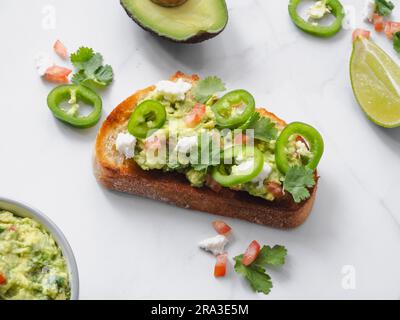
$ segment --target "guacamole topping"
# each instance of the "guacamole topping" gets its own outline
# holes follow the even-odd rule
[[[37,222],[29,218],[20,218],[9,212],[4,211],[0,211],[0,300],[69,300],[71,294],[69,277],[65,260],[60,249],[50,234]]]
[[[254,108],[254,98],[246,90],[235,90],[221,97],[220,92],[226,90],[221,80],[215,77],[209,77],[202,80],[181,79],[174,81],[161,81],[154,90],[142,98],[133,112],[127,132],[120,132],[115,148],[125,156],[126,161],[134,161],[144,170],[158,170],[166,172],[178,172],[184,175],[193,187],[209,187],[214,190],[221,190],[216,185],[247,192],[252,195],[271,201],[285,196],[284,186],[286,175],[278,170],[275,153],[276,143],[285,126],[274,117],[262,117]],[[314,156],[306,142],[300,135],[292,134],[285,145],[286,159],[290,166],[303,168]],[[299,179],[299,175],[292,175],[296,181],[286,181],[293,189],[312,187],[311,181],[305,187],[302,181],[311,179]],[[295,198],[303,200],[309,197],[308,190],[302,190],[302,195]],[[302,174],[313,180],[312,171],[301,170]],[[232,156],[231,162],[226,162],[224,157],[228,154]],[[123,144],[127,134],[132,137],[128,143]],[[160,113],[160,104],[165,110],[165,114]],[[246,152],[237,152],[232,150],[246,150]],[[238,145],[247,147],[237,149]],[[146,137],[142,138],[145,131]]]

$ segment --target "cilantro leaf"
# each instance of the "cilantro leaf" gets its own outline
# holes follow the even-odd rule
[[[199,81],[195,86],[192,91],[195,98],[198,102],[202,103],[206,103],[210,98],[210,97],[219,92],[222,92],[226,90],[225,85],[222,81],[222,80],[215,76],[211,77],[207,77],[204,79]]]
[[[253,128],[257,122],[261,117],[261,116],[258,112],[254,112],[253,114],[246,123],[241,126],[240,129],[242,129]]]
[[[275,125],[270,119],[266,117],[262,117],[258,112],[255,112],[250,118],[247,123],[242,127],[247,130],[249,129],[253,129],[254,131],[254,138],[267,142],[271,140],[275,140],[277,138],[278,132],[278,131]]]
[[[396,32],[393,37],[393,46],[396,52],[399,53],[400,53],[400,32]]]
[[[102,67],[103,63],[103,58],[101,54],[97,53],[93,55],[92,58],[85,63],[83,64],[85,73],[90,77],[94,77],[96,73],[97,70]]]
[[[384,17],[390,15],[395,6],[391,1],[385,0],[375,0],[376,8],[376,13],[380,14],[379,15]]]
[[[284,246],[276,245],[272,248],[269,246],[264,246],[261,250],[257,258],[254,263],[255,265],[263,267],[268,266],[266,265],[277,266],[284,265],[285,261],[285,258],[287,254],[287,250]]]
[[[254,137],[257,139],[268,142],[270,140],[275,140],[277,137],[278,131],[275,126],[275,125],[270,119],[265,117],[261,117],[254,125],[254,127],[248,129],[254,129]]]
[[[0,227],[0,234],[4,232],[6,230],[4,228]]]
[[[90,48],[84,47],[80,47],[76,53],[71,54],[71,60],[72,64],[76,67],[77,71],[73,76],[72,81],[75,84],[80,84],[90,86],[104,87],[109,85],[113,80],[114,75],[112,67],[108,65],[103,66],[103,58],[100,53],[96,53]]]
[[[292,166],[287,173],[283,185],[285,190],[289,192],[292,195],[295,202],[298,203],[310,197],[309,190],[306,188],[312,188],[315,184],[314,176],[314,172],[312,169],[302,166]]]
[[[78,70],[82,70],[85,68],[85,64],[94,56],[94,52],[92,48],[82,47],[77,50],[77,52],[73,53],[70,55],[70,59],[72,63]]]
[[[261,250],[256,260],[249,266],[245,266],[242,262],[243,258],[243,254],[235,257],[234,259],[235,263],[235,271],[239,274],[243,275],[248,281],[250,285],[255,292],[261,292],[268,295],[273,286],[271,278],[266,272],[265,267],[270,266],[280,266],[285,263],[285,259],[287,252],[286,247],[277,245],[272,248],[269,246],[264,246]]]
[[[95,75],[98,81],[105,84],[105,85],[109,85],[113,80],[114,75],[112,67],[110,65],[106,65],[101,67],[96,71]]]
[[[260,292],[265,294],[269,294],[273,286],[271,279],[271,277],[267,274],[263,268],[255,265],[246,266],[242,264],[243,254],[234,258],[235,262],[235,271],[239,274],[243,275],[248,281],[252,289],[256,292]]]

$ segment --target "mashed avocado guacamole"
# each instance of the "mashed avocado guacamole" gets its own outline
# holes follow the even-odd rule
[[[219,100],[216,93],[222,91],[223,85],[217,85],[215,91],[210,90],[211,84],[218,80],[212,77],[199,81],[196,85],[180,79],[176,82],[164,81],[157,85],[155,90],[143,97],[139,104],[148,100],[157,101],[165,107],[166,117],[164,125],[156,130],[146,140],[136,136],[133,153],[135,162],[144,170],[161,170],[167,172],[173,171],[184,174],[193,187],[202,187],[214,182],[210,179],[212,166],[217,165],[211,161],[198,163],[191,158],[193,151],[201,149],[199,140],[201,136],[217,137],[221,146],[218,150],[217,158],[220,159],[221,149],[226,150],[237,144],[235,133],[231,131],[231,140],[226,140],[213,108]],[[246,191],[252,195],[272,201],[283,193],[283,182],[285,177],[277,168],[275,156],[276,139],[283,130],[283,126],[274,119],[268,119],[257,116],[253,125],[258,125],[254,145],[264,155],[264,166],[262,172],[256,177],[249,181],[231,186],[232,189]],[[288,160],[290,164],[300,166],[308,161],[311,155],[306,145],[292,136],[287,145]],[[244,105],[239,105],[233,109],[233,117],[239,117],[246,110]],[[273,184],[274,189],[269,188],[267,184]],[[281,189],[281,193],[277,192],[276,188]],[[238,132],[248,132],[243,129]],[[215,156],[212,150],[210,156]],[[172,160],[171,156],[178,157]],[[242,167],[246,165],[242,163]]]
[[[9,212],[4,211],[0,211],[0,279],[0,300],[66,300],[70,299],[70,283],[66,263],[59,248],[54,240],[48,232],[44,230],[40,224],[29,218],[20,218]]]

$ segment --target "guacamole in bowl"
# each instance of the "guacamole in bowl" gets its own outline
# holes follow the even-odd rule
[[[79,283],[76,264],[70,247],[59,229],[44,215],[22,204],[8,200],[0,199],[0,300],[73,300],[78,299],[78,291]]]

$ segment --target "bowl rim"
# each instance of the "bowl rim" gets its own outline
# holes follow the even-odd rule
[[[79,300],[79,277],[77,264],[71,247],[63,233],[55,223],[51,219],[38,209],[22,202],[3,197],[0,197],[0,210],[9,211],[17,216],[30,218],[41,224],[52,236],[61,250],[62,253],[66,261],[70,277],[71,295],[70,300]],[[14,212],[18,210],[23,212]]]

